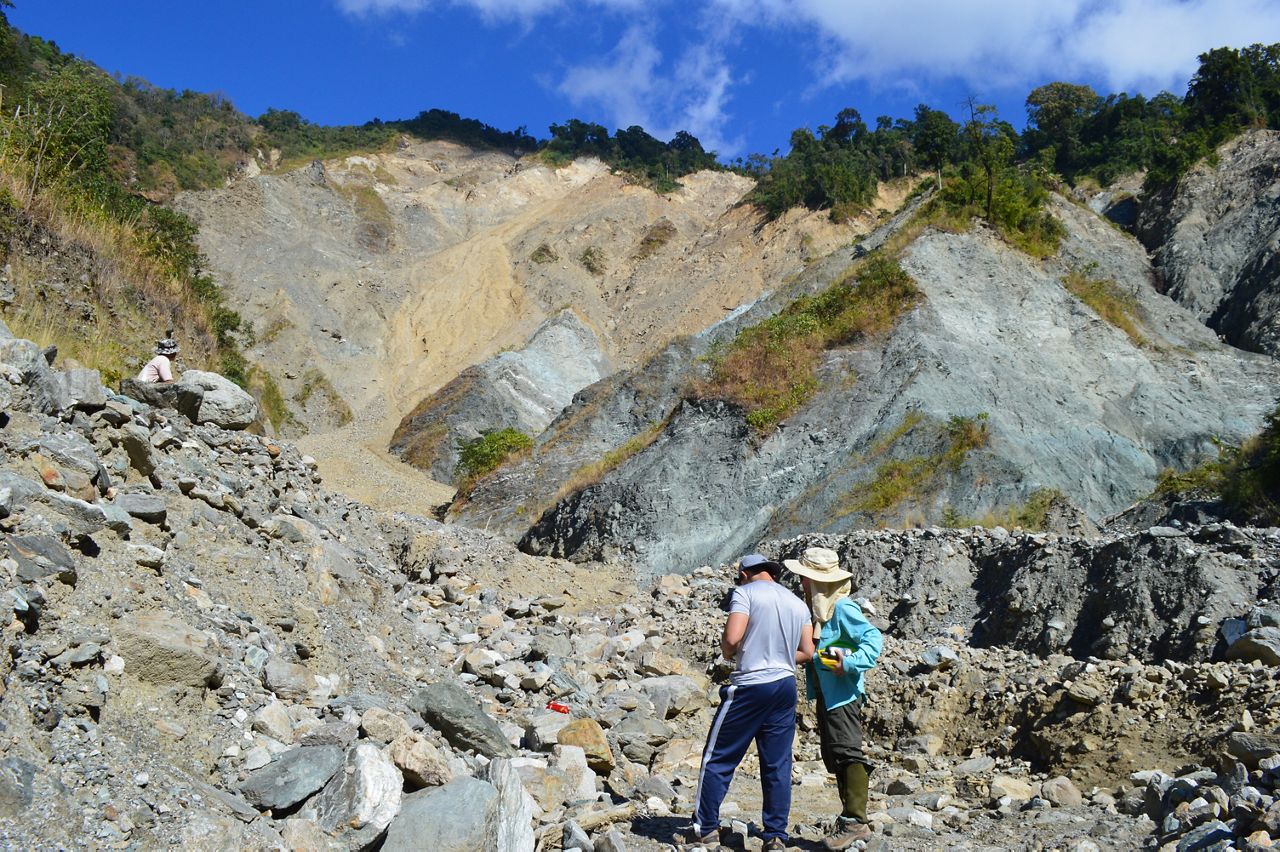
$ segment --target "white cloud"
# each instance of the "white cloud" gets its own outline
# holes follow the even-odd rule
[[[1162,87],[1182,95],[1187,81],[1197,68],[1197,55],[1210,49],[1223,46],[1241,47],[1260,42],[1269,43],[1280,41],[1280,3],[1275,0],[1252,0],[1177,2],[1166,0],[1122,0],[1099,10],[1068,38],[1070,53],[1081,70],[1092,71],[1110,84],[1111,89],[1153,91]]]
[[[699,138],[705,148],[728,156],[739,152],[743,144],[740,138],[727,139],[723,134],[728,118],[726,107],[731,95],[733,74],[715,43],[696,44],[685,51],[667,73],[663,71],[663,55],[655,44],[652,29],[637,24],[626,31],[610,54],[601,61],[571,68],[557,87],[577,107],[592,106],[603,109],[618,129],[638,125],[657,138],[668,140],[680,130],[686,130]]]
[[[1034,83],[1046,77],[1092,77],[1119,89],[1154,91],[1164,87],[1179,93],[1196,66],[1196,56],[1210,47],[1280,41],[1280,0],[1053,0],[1047,3],[1024,0],[969,0],[963,3],[938,0],[895,0],[891,3],[851,2],[847,0],[711,0],[712,4],[741,24],[818,34],[819,46],[813,74],[825,85],[852,81],[909,85],[932,79],[960,79],[978,90]]]

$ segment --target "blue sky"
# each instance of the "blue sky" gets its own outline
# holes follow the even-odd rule
[[[638,124],[663,139],[685,128],[726,158],[785,147],[792,129],[829,123],[844,106],[856,107],[870,125],[879,114],[906,118],[921,101],[957,116],[966,95],[999,106],[1002,117],[1022,127],[1025,96],[1032,88],[1055,79],[1087,83],[1100,92],[1183,92],[1199,53],[1216,46],[1280,42],[1280,0],[669,0],[111,0],[17,0],[10,21],[114,72],[143,77],[160,86],[222,93],[252,116],[271,106],[296,110],[314,122],[332,124],[409,117],[426,108],[445,108],[507,130],[522,126],[544,138],[549,124],[576,117],[615,128]]]

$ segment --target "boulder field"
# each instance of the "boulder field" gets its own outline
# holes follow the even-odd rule
[[[635,568],[534,557],[482,532],[406,514],[376,511],[326,489],[313,461],[293,446],[112,393],[87,377],[25,358],[34,346],[8,338],[0,371],[0,576],[7,615],[0,666],[0,843],[17,848],[503,849],[661,849],[692,806],[701,747],[727,665],[716,654],[731,570],[706,564],[637,585]],[[802,534],[759,544],[779,558],[816,543],[837,548],[888,639],[880,666],[869,676],[873,849],[1267,848],[1280,839],[1279,611],[1280,531],[1217,524],[1037,533],[978,528]],[[811,708],[802,704],[794,773],[793,844],[809,849],[830,822],[836,790],[819,763]],[[759,848],[757,766],[749,754],[729,795],[722,838],[729,847]]]

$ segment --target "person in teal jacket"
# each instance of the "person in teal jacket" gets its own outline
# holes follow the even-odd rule
[[[808,698],[817,700],[817,716],[822,758],[826,769],[835,776],[843,809],[831,833],[823,841],[827,849],[842,850],[871,836],[867,813],[869,775],[873,768],[863,752],[862,709],[865,699],[865,673],[875,667],[883,646],[882,633],[868,621],[862,609],[851,597],[851,573],[840,568],[837,554],[827,548],[808,548],[798,560],[784,560],[785,567],[800,577],[813,620],[817,653],[807,666],[806,687]]]

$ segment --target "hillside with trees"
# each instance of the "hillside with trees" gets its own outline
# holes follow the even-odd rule
[[[1147,189],[1166,187],[1226,140],[1249,128],[1280,127],[1280,45],[1256,45],[1242,49],[1220,48],[1205,52],[1183,98],[1164,92],[1150,98],[1122,93],[1101,96],[1088,86],[1058,81],[1041,86],[1028,93],[1026,127],[1020,133],[991,106],[970,98],[958,119],[922,103],[909,120],[880,116],[871,129],[855,108],[840,110],[833,124],[794,130],[787,155],[768,158],[756,154],[735,163],[735,167],[758,178],[759,186],[751,198],[772,218],[795,206],[830,210],[833,220],[840,220],[868,205],[878,182],[913,172],[933,172],[939,181],[957,179],[967,186],[963,194],[967,204],[981,201],[980,214],[994,223],[1001,199],[1035,208],[1037,189],[1060,179],[1073,184],[1087,180],[1105,186],[1124,173],[1145,172]]]

